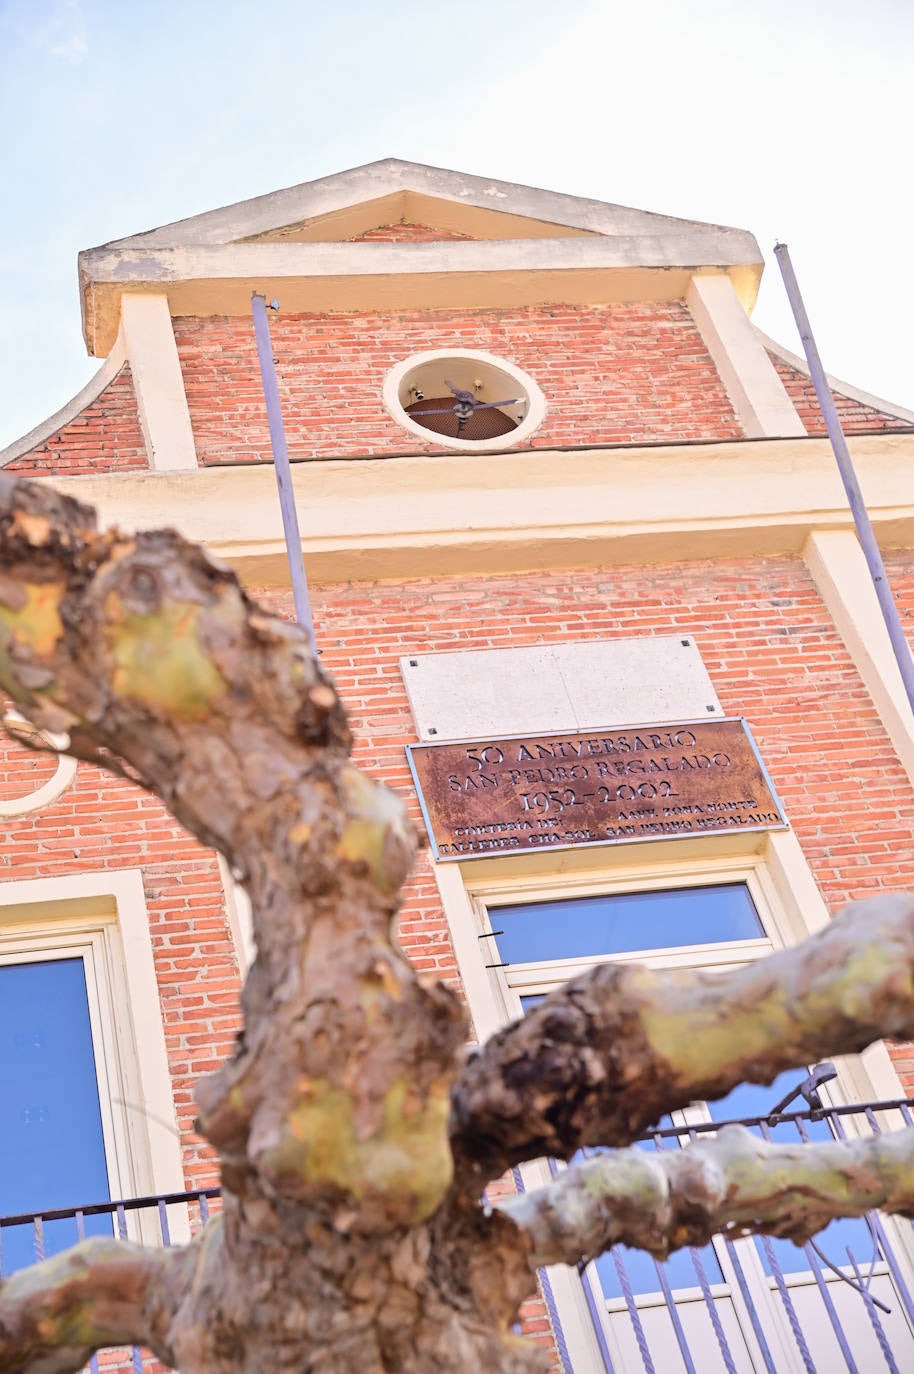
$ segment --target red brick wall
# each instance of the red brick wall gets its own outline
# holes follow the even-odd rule
[[[420,823],[403,750],[416,737],[397,660],[410,651],[452,650],[675,632],[694,636],[727,713],[748,716],[770,772],[827,902],[834,909],[848,899],[909,885],[914,855],[914,818],[910,785],[801,560],[784,558],[670,565],[318,587],[314,593],[318,643],[352,713],[358,762],[406,794],[415,822]],[[81,766],[76,786],[48,810],[10,823],[0,845],[0,877],[20,878],[104,867],[143,866],[170,1062],[183,1126],[187,1175],[198,1183],[209,1179],[207,1157],[190,1134],[192,1080],[228,1051],[235,1024],[236,980],[215,861],[169,822],[160,805],[128,785]],[[407,891],[401,924],[402,942],[418,966],[460,984],[427,853]],[[906,615],[914,615],[914,555],[890,557],[890,572]],[[914,1045],[896,1050],[901,1071],[914,1086]],[[19,746],[1,745],[0,785],[10,788],[10,760]],[[545,1311],[539,1301],[529,1305],[532,1329],[547,1338]],[[290,597],[274,591],[262,599],[290,615]]]
[[[358,762],[413,797],[403,746],[416,738],[397,660],[406,653],[511,646],[563,640],[680,632],[694,636],[727,713],[747,715],[779,793],[829,906],[909,883],[914,854],[914,820],[911,791],[868,696],[801,560],[788,558],[572,572],[458,578],[318,588],[313,599],[323,664],[333,673],[352,715]],[[403,916],[411,953],[430,960],[447,977],[457,976],[441,926],[424,924],[438,908],[426,856]],[[263,599],[289,614],[289,597],[272,592]],[[911,610],[914,615],[914,557],[909,565]],[[417,907],[425,918],[414,933]],[[412,815],[420,823],[418,805],[411,799]]]
[[[129,364],[125,364],[112,381],[83,411],[48,439],[7,465],[4,469],[24,476],[39,475],[71,476],[107,472],[145,471],[148,464]]]
[[[811,379],[802,372],[769,353],[770,359],[777,371],[809,435],[820,436],[827,432]],[[914,426],[908,421],[881,411],[834,391],[832,395],[845,434],[858,434],[893,431],[910,431]]]
[[[297,457],[442,451],[401,428],[386,414],[381,398],[383,380],[390,367],[418,351],[450,347],[483,349],[517,363],[540,383],[549,405],[546,421],[530,442],[537,447],[736,438],[742,433],[712,362],[684,304],[674,302],[581,307],[563,305],[482,312],[394,312],[389,314],[277,315],[270,320],[290,452]],[[202,463],[271,459],[252,325],[246,318],[176,318],[174,325],[198,454]]]
[[[205,1186],[215,1181],[211,1151],[194,1133],[192,1087],[198,1076],[217,1066],[230,1050],[237,1023],[238,975],[234,949],[224,912],[223,894],[217,861],[168,816],[160,802],[128,783],[105,775],[89,765],[80,764],[74,783],[55,803],[25,816],[3,817],[0,844],[0,883],[116,869],[142,868],[153,950],[188,1186]],[[31,794],[53,771],[48,761],[2,736],[0,740],[0,797],[6,800]]]

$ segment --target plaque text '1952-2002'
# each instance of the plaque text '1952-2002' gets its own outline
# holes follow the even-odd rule
[[[407,750],[437,859],[452,859],[542,848],[615,843],[693,835],[734,829],[755,830],[783,827],[782,811],[744,720],[719,719],[627,728],[597,733],[518,737],[469,743],[416,744]]]

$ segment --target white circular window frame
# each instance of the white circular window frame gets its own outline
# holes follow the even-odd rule
[[[0,800],[0,817],[13,817],[26,815],[43,808],[59,798],[71,786],[77,771],[77,760],[63,753],[58,753],[56,772],[51,778],[32,793],[24,796]],[[57,751],[64,750],[70,741],[67,736],[39,730],[17,711],[10,709],[3,714],[2,723],[11,727],[10,733],[15,738],[15,734],[33,734]]]
[[[540,388],[531,376],[511,362],[485,351],[452,348],[428,351],[412,355],[387,372],[383,386],[383,402],[388,412],[397,423],[425,442],[453,451],[475,452],[500,451],[522,444],[541,426],[546,414],[546,400]],[[416,373],[436,363],[446,364],[451,360],[477,365],[483,371],[494,369],[512,386],[520,390],[527,411],[515,429],[504,434],[481,440],[469,440],[441,435],[423,426],[405,411],[404,400],[409,404],[410,385]]]

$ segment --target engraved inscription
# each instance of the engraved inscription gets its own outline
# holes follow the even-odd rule
[[[785,821],[743,720],[714,720],[596,733],[513,738],[473,743],[414,745],[407,750],[438,859],[523,850],[665,838],[736,829],[755,830],[784,826]]]

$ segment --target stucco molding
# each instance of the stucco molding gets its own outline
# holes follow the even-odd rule
[[[32,793],[10,798],[0,798],[0,817],[15,817],[29,814],[42,809],[57,800],[72,784],[77,773],[78,761],[61,751],[56,757],[55,773]],[[36,736],[57,750],[64,750],[68,742],[67,736],[52,734],[39,730],[17,711],[11,708],[0,714],[0,726],[9,728],[12,735],[20,734]]]
[[[127,291],[167,294],[172,315],[249,314],[252,287],[279,298],[284,312],[418,308],[486,308],[554,302],[598,304],[612,301],[682,299],[695,271],[727,271],[746,310],[754,305],[763,266],[753,237],[741,231],[687,224],[676,235],[659,232],[602,236],[487,241],[258,243],[151,246],[145,243],[109,245],[81,252],[79,265],[84,338],[91,353],[105,353],[117,333],[122,295]]]
[[[804,549],[804,557],[814,581],[881,719],[898,757],[910,779],[914,783],[914,718],[860,543],[854,530],[813,530]]]
[[[551,223],[597,235],[678,233],[696,228],[738,235],[745,244],[752,244],[757,260],[762,260],[754,237],[746,232],[542,189],[393,158],[386,158],[207,212],[109,243],[107,247],[151,248],[192,244],[223,244],[249,238],[304,221],[334,214],[348,207],[405,191],[447,202]]]
[[[724,275],[693,276],[685,301],[716,367],[739,420],[748,437],[783,437],[805,434],[805,428],[791,401],[779,376],[739,300],[728,277]]]
[[[914,411],[875,395],[826,373],[829,386],[835,392],[844,397],[893,417],[907,421],[914,428]],[[803,374],[807,379],[810,377],[809,368],[805,358],[792,352],[759,329],[753,326],[760,342],[766,351],[771,353],[781,361]]]
[[[157,471],[194,470],[197,465],[195,445],[180,363],[166,295],[138,295],[128,292],[121,300],[121,334],[126,341],[143,435],[150,467]]]
[[[124,336],[119,330],[108,355],[103,364],[84,387],[57,411],[27,433],[0,451],[0,468],[33,451],[78,417],[87,407],[93,403],[116,378],[128,360]]]
[[[714,557],[799,555],[814,529],[852,529],[852,519],[827,439],[807,438],[702,444],[489,454],[418,455],[399,458],[313,461],[292,464],[292,477],[309,575],[319,581],[414,576],[516,571],[548,566],[590,566]],[[56,487],[98,505],[102,520],[127,529],[173,525],[233,565],[253,585],[287,585],[287,562],[272,465],[255,463],[172,473],[132,473],[54,479]],[[871,515],[883,546],[914,545],[914,500],[908,475],[914,462],[913,436],[878,434],[852,437],[850,444]]]

